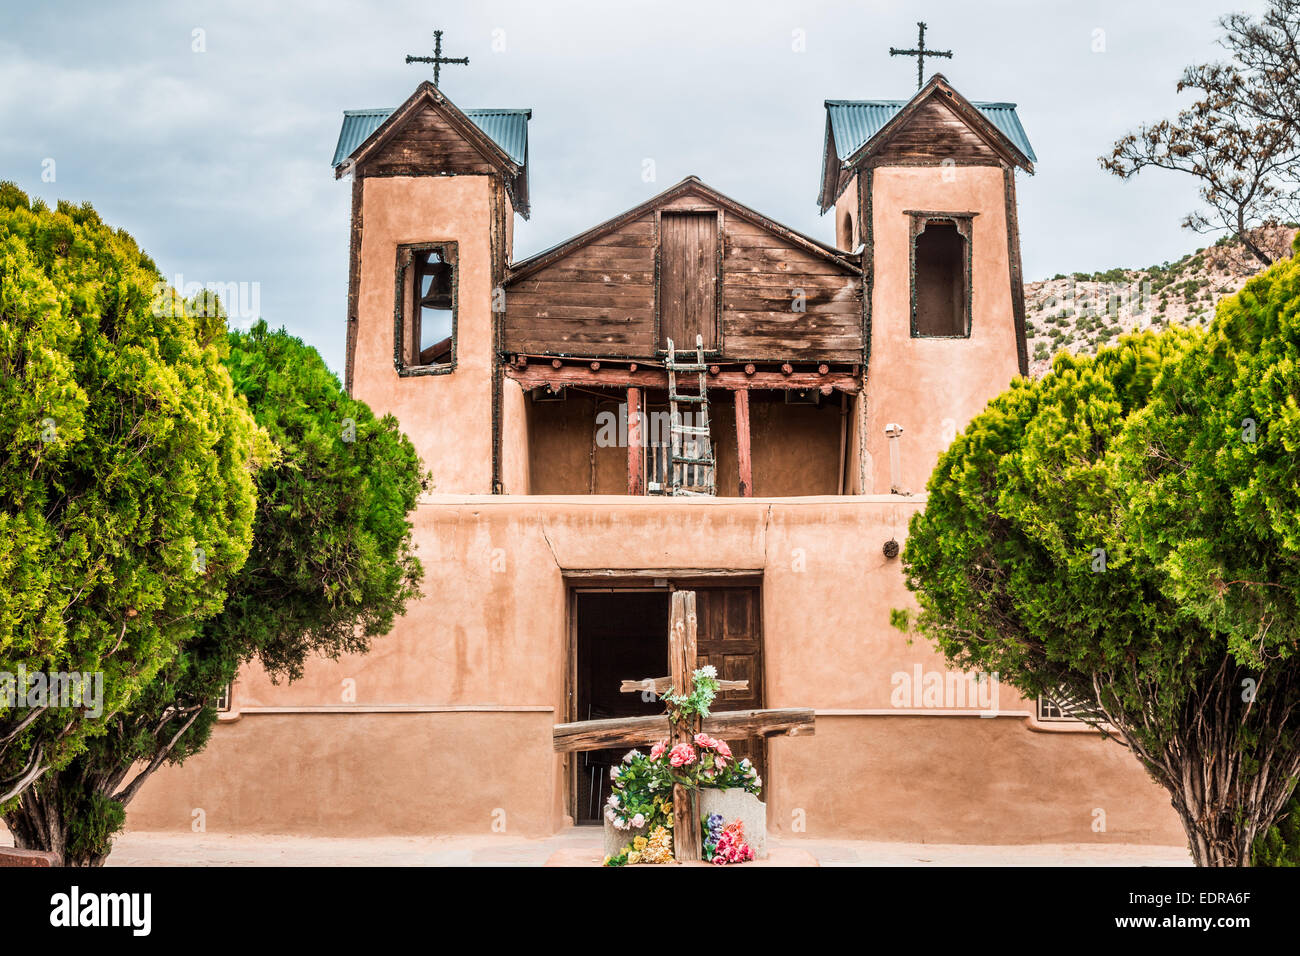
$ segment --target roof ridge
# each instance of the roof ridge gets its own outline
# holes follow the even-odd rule
[[[895,99],[891,100],[863,100],[829,99],[824,101],[824,105],[828,107],[837,106],[904,106],[912,100]],[[1005,101],[986,101],[970,100],[971,105],[983,108],[1016,108],[1018,104],[1013,102]]]

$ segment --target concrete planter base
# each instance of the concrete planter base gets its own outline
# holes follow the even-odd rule
[[[753,850],[756,859],[767,858],[766,833],[766,806],[758,797],[739,788],[725,789],[707,789],[701,789],[699,803],[701,820],[706,819],[713,813],[721,814],[726,825],[738,819],[743,823],[745,839]]]
[[[705,788],[699,791],[698,804],[701,821],[714,813],[721,814],[726,825],[737,819],[742,820],[746,840],[753,850],[757,860],[767,858],[766,833],[766,806],[758,797],[738,788],[727,789]],[[649,828],[645,827],[622,830],[616,828],[606,819],[603,824],[603,851],[605,856],[615,856],[638,836],[649,836]]]
[[[649,837],[649,827],[631,828],[624,830],[617,829],[606,819],[603,824],[603,851],[605,856],[614,856],[621,852],[623,848],[634,841],[637,836]]]

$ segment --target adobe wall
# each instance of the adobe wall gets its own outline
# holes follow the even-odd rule
[[[867,491],[886,492],[890,490],[890,467],[885,426],[892,422],[903,425],[902,454],[904,489],[915,493],[923,491],[940,453],[950,445],[953,437],[1019,374],[1009,271],[1005,186],[1002,168],[989,166],[913,167],[876,167],[871,198],[873,233],[874,282],[871,293],[871,338],[867,374],[867,449],[874,474]],[[910,218],[904,210],[973,212],[971,331],[970,338],[911,338]]]
[[[565,719],[566,570],[723,567],[761,572],[768,707],[807,706],[818,710],[816,736],[772,742],[768,797],[773,829],[794,836],[995,843],[1054,841],[1183,842],[1182,832],[1167,800],[1125,751],[1091,733],[1034,733],[1028,705],[1007,687],[999,688],[996,718],[981,718],[979,700],[930,699],[906,686],[916,672],[943,681],[944,663],[927,645],[912,644],[889,624],[889,609],[912,606],[895,560],[884,559],[880,545],[890,537],[903,540],[908,518],[924,501],[883,496],[745,500],[448,496],[422,503],[414,515],[426,595],[368,655],[313,663],[293,685],[274,686],[254,668],[240,676],[233,699],[239,715],[218,724],[208,749],[181,767],[161,770],[132,804],[127,822],[134,829],[187,829],[201,807],[210,831],[341,835],[494,832],[541,835],[564,826],[562,758],[550,750],[550,726]],[[1105,833],[1091,829],[1098,806],[1108,814]]]
[[[358,327],[353,372],[353,396],[366,401],[377,414],[392,413],[397,417],[433,476],[433,489],[439,493],[491,493],[492,395],[490,384],[493,371],[491,307],[491,176],[368,177],[363,180],[361,269],[358,296]],[[449,241],[458,242],[459,272],[457,299],[456,369],[450,374],[399,376],[393,363],[396,255],[398,244]]]

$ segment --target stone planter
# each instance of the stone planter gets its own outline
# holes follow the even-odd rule
[[[701,821],[714,813],[720,813],[727,824],[737,819],[742,820],[746,840],[753,850],[757,860],[767,858],[766,837],[766,806],[758,797],[739,788],[724,789],[704,788],[699,791],[698,803]],[[607,820],[603,821],[603,851],[605,856],[615,856],[638,836],[649,837],[649,827],[631,828],[622,831],[616,828]]]
[[[714,813],[721,814],[726,825],[737,819],[742,821],[746,841],[753,850],[756,859],[767,858],[766,837],[766,806],[758,797],[739,788],[722,789],[704,788],[699,792],[699,808],[702,821]]]
[[[615,856],[627,845],[633,842],[636,837],[641,836],[649,837],[649,827],[632,828],[621,830],[614,827],[607,819],[603,821],[603,836],[604,856]]]

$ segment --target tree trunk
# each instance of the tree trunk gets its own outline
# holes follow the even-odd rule
[[[54,778],[58,775],[51,773],[44,782],[55,784],[55,788],[48,789],[32,787],[23,793],[16,808],[4,815],[5,822],[13,836],[16,848],[38,850],[55,853],[58,857],[61,865],[66,865],[67,834],[63,819],[54,803],[57,784]]]
[[[1274,260],[1266,253],[1244,233],[1240,233],[1239,237],[1248,251],[1267,268],[1274,264]]]
[[[1226,657],[1215,672],[1207,674],[1190,697],[1179,722],[1179,733],[1156,745],[1134,725],[1119,728],[1127,743],[1155,778],[1171,795],[1171,802],[1184,827],[1195,865],[1211,867],[1250,867],[1253,845],[1258,835],[1266,831],[1287,806],[1300,773],[1300,752],[1290,740],[1295,731],[1300,681],[1293,668],[1279,665],[1269,673],[1245,669]]]
[[[1217,812],[1207,812],[1203,809],[1191,810],[1186,803],[1175,796],[1173,804],[1179,815],[1187,835],[1194,864],[1199,867],[1243,867],[1251,865],[1251,848],[1257,828],[1237,825],[1233,821],[1238,818],[1248,820],[1259,811],[1255,807],[1233,806],[1216,800]]]
[[[105,865],[111,850],[111,840],[102,852],[92,849],[72,847],[70,823],[79,823],[83,826],[100,822],[84,812],[80,815],[64,812],[64,801],[80,791],[87,781],[74,774],[70,779],[52,771],[37,785],[28,789],[20,798],[16,807],[3,816],[18,848],[40,850],[56,854],[62,867],[99,867]]]

